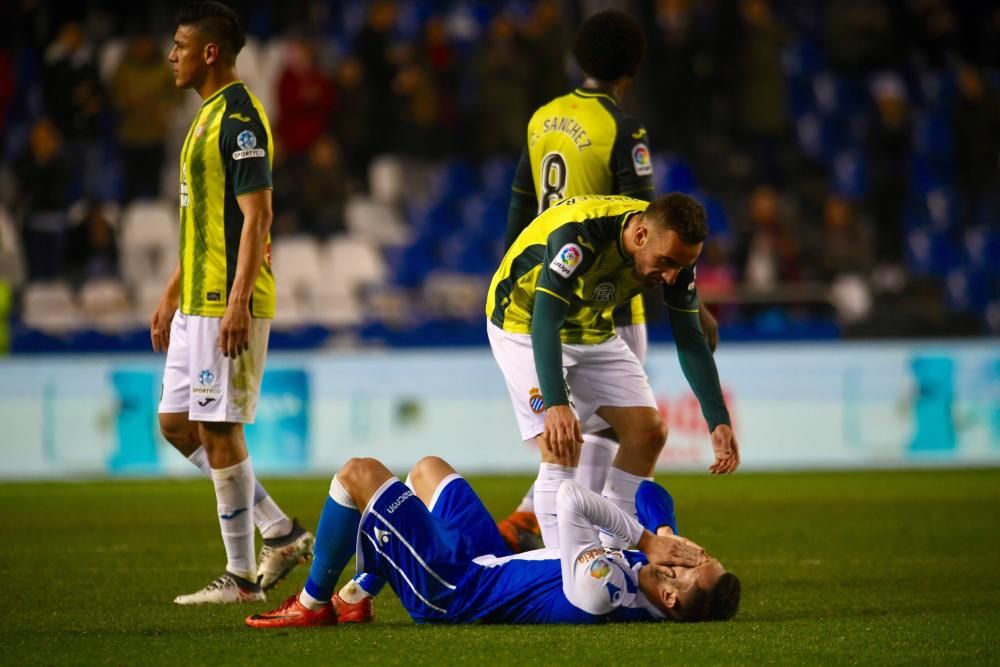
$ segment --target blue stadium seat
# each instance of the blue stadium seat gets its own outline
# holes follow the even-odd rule
[[[945,291],[948,302],[952,309],[962,312],[977,313],[984,313],[991,296],[990,289],[991,281],[989,276],[983,272],[977,271],[965,266],[958,266],[947,273],[945,280]]]
[[[863,154],[859,151],[845,151],[834,158],[831,171],[832,185],[835,192],[850,199],[858,200],[865,197],[867,186],[867,165]]]
[[[784,70],[787,76],[795,78],[802,78],[812,76],[826,67],[826,58],[819,44],[808,37],[804,37],[789,45],[784,51],[782,60]]]
[[[692,196],[705,208],[710,236],[724,242],[730,240],[731,231],[728,216],[724,207],[720,201],[700,190]]]
[[[693,193],[697,188],[696,178],[692,169],[683,159],[675,155],[666,155],[654,157],[654,186],[657,193],[662,194],[672,192],[679,192],[687,194]]]
[[[937,160],[950,160],[953,154],[953,144],[950,120],[944,113],[928,112],[915,113],[914,122],[914,145],[916,152]]]
[[[946,234],[938,233],[929,228],[923,228],[908,232],[906,239],[906,255],[907,265],[911,271],[919,275],[940,276],[945,274],[958,264],[960,257],[953,244]]]

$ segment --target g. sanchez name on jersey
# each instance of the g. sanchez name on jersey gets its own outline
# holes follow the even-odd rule
[[[493,278],[487,297],[486,314],[495,325],[511,333],[530,334],[536,291],[543,291],[570,304],[569,312],[559,334],[564,344],[597,344],[611,338],[615,331],[611,314],[614,307],[626,302],[641,290],[643,283],[634,273],[633,260],[625,254],[622,236],[627,221],[647,208],[649,202],[621,196],[578,196],[561,201],[536,218],[518,237],[506,254]],[[668,305],[679,310],[697,311],[697,297],[692,269],[685,269],[673,285],[664,286],[664,297]]]

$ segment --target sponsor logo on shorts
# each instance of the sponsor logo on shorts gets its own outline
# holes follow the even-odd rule
[[[238,160],[263,157],[267,154],[263,148],[256,148],[257,140],[253,132],[245,130],[237,136],[237,143],[240,150],[233,152],[233,159]]]
[[[528,400],[529,406],[533,413],[540,414],[544,411],[544,399],[538,387],[532,387],[529,391],[529,398]]]
[[[612,282],[601,282],[595,288],[593,294],[593,300],[602,303],[610,303],[615,300],[616,292],[616,285]]]
[[[633,165],[636,174],[640,176],[647,176],[652,174],[653,170],[649,151],[647,147],[644,143],[639,143],[634,146],[632,153]]]
[[[209,369],[202,369],[199,374],[199,383],[203,386],[209,386],[213,384],[215,380],[215,376],[213,372]]]
[[[377,540],[382,543],[388,543],[390,538],[390,532],[386,531],[376,527],[373,529]]]
[[[582,259],[582,250],[576,243],[568,243],[561,248],[557,255],[552,261],[549,266],[554,272],[564,277],[570,277],[579,265]]]
[[[406,490],[408,491],[403,492],[400,496],[389,505],[386,511],[388,514],[392,514],[398,509],[401,504],[414,495],[411,490]]]
[[[217,399],[212,397],[208,397],[206,398],[201,400],[196,403],[201,407],[205,407]]]
[[[193,395],[206,397],[197,403],[202,407],[205,407],[212,401],[217,399],[222,396],[222,389],[216,385],[216,374],[210,369],[207,368],[200,371],[198,377],[198,385],[192,385],[191,392]]]

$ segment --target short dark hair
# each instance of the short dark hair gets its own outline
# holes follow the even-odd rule
[[[644,215],[662,229],[669,229],[675,231],[683,242],[690,245],[701,243],[708,237],[707,216],[705,210],[698,201],[687,195],[680,193],[670,193],[656,198],[648,206]]]
[[[580,66],[586,74],[601,81],[614,81],[624,77],[634,77],[645,50],[645,39],[637,22],[626,14],[615,10],[607,10],[591,16],[584,22],[576,36],[573,47],[573,54]]]
[[[697,589],[687,603],[679,610],[678,619],[685,622],[720,621],[732,619],[738,611],[741,594],[741,582],[733,573],[725,572],[710,589]]]
[[[194,26],[205,35],[208,40],[217,44],[220,48],[221,55],[229,62],[234,63],[237,56],[245,44],[245,34],[235,12],[230,8],[218,2],[210,1],[189,3],[180,10],[177,21],[178,25],[189,25]]]

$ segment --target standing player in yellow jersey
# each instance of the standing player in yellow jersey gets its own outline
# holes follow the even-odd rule
[[[651,202],[654,195],[653,171],[646,129],[636,120],[620,111],[618,104],[631,85],[644,51],[644,39],[639,25],[626,14],[608,9],[585,20],[574,42],[573,53],[585,76],[583,86],[540,107],[528,122],[526,146],[521,155],[514,180],[505,243],[507,250],[533,219],[561,199],[586,194],[619,194]],[[600,494],[619,445],[614,431],[598,423],[594,432],[585,432],[576,481]],[[647,336],[642,293],[613,310],[615,330],[643,364],[646,356]],[[536,546],[531,537],[538,530],[534,512],[533,489],[529,489],[518,508],[498,525],[512,550]],[[712,351],[717,341],[717,324],[706,309],[699,309],[699,319]]]
[[[272,217],[271,130],[263,107],[236,76],[235,58],[246,41],[235,13],[217,2],[193,3],[182,9],[169,59],[178,88],[193,88],[204,101],[189,130],[180,157],[180,261],[150,322],[153,350],[167,352],[159,419],[162,435],[214,481],[220,526],[227,557],[226,572],[199,592],[176,597],[177,604],[227,603],[262,600],[267,590],[310,554],[313,536],[287,517],[256,481],[244,439],[243,426],[254,419],[265,359],[271,319],[275,311],[275,286],[267,251]],[[259,570],[253,553],[255,521],[265,539]]]
[[[708,423],[715,457],[711,473],[731,473],[739,466],[738,444],[732,432],[714,359],[699,324],[694,266],[708,233],[704,209],[694,199],[677,193],[658,197],[652,203],[621,196],[582,195],[561,200],[540,215],[514,240],[493,277],[486,299],[487,330],[492,351],[504,375],[523,440],[537,443],[543,460],[534,487],[534,507],[546,547],[558,547],[555,494],[563,481],[575,479],[583,433],[611,425],[621,440],[603,488],[604,497],[634,515],[636,489],[652,472],[667,435],[648,380],[637,356],[616,332],[611,313],[646,287],[662,286],[681,366]]]

